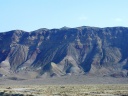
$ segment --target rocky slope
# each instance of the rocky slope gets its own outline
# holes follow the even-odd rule
[[[34,31],[30,32],[26,32],[21,30],[15,30],[7,32],[1,33],[0,34],[0,76],[8,76],[11,74],[18,76],[24,76],[33,78],[37,77],[48,76],[59,76],[75,74],[76,75],[85,74],[93,76],[94,75],[104,76],[123,77],[127,77],[128,75],[128,28],[124,27],[112,27],[102,28],[82,26],[83,27],[71,28],[64,27],[60,29],[41,29]]]

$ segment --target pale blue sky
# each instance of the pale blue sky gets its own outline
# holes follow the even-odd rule
[[[2,32],[12,30],[19,29],[27,31],[32,31],[41,28],[50,28],[48,29],[56,28],[60,28],[64,26],[70,27],[87,26],[104,27],[123,26],[128,27],[128,0],[0,0],[0,32]]]

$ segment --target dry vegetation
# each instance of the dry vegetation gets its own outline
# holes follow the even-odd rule
[[[106,84],[95,84],[91,85],[90,84],[86,85],[18,85],[12,86],[14,85],[9,86],[5,85],[0,85],[0,96],[128,96],[128,85],[126,84],[112,84],[114,85]],[[10,94],[12,95],[9,95]]]

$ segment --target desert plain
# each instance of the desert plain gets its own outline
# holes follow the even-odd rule
[[[0,78],[0,96],[128,96],[128,78],[120,78],[104,77],[100,77],[82,76],[72,76],[72,78],[69,77],[71,76],[65,76],[63,77],[42,78],[32,79],[27,80],[17,79],[17,80],[13,78],[9,79],[5,78]]]

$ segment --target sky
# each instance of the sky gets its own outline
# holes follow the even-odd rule
[[[103,27],[110,27],[121,26],[128,27],[128,0],[0,0],[0,32],[3,32],[12,30],[16,30],[33,31],[42,28],[46,28],[50,29],[57,28],[61,28],[65,26],[70,27],[88,26]]]

